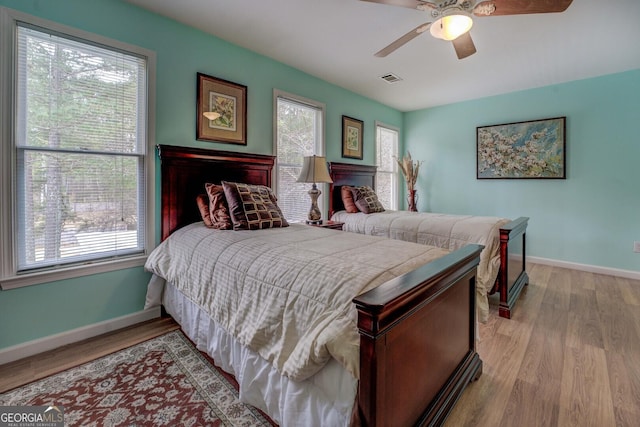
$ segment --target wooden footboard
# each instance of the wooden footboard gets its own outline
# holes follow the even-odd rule
[[[475,349],[475,291],[476,271],[482,246],[470,245],[383,285],[354,299],[359,316],[361,378],[359,385],[359,407],[362,424],[368,426],[440,425],[446,418],[468,383],[481,375],[482,363]]]
[[[499,273],[496,283],[490,293],[500,292],[499,316],[506,318],[511,318],[511,312],[524,286],[528,284],[529,280],[526,270],[526,230],[528,223],[528,217],[521,217],[503,226],[500,230],[500,261],[501,263]]]

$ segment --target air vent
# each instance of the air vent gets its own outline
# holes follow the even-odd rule
[[[388,83],[395,83],[402,80],[401,78],[391,73],[380,76],[380,78],[384,80]]]

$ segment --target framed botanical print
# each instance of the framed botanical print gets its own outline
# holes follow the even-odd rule
[[[247,87],[242,85],[213,77],[197,72],[197,120],[196,139],[200,140],[247,145],[246,135],[247,123]]]
[[[363,121],[346,116],[342,116],[342,157],[346,158],[363,159]]]

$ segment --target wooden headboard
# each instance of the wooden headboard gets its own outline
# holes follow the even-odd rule
[[[329,208],[329,218],[336,212],[344,209],[344,205],[341,196],[341,188],[343,185],[358,186],[368,186],[375,190],[375,177],[377,166],[349,164],[345,163],[329,162],[330,175],[334,183],[330,185]]]
[[[204,183],[213,183],[220,184],[222,180],[272,186],[272,173],[275,157],[267,155],[248,154],[214,150],[165,145],[157,145],[158,152],[161,163],[161,213],[162,219],[161,230],[162,240],[166,239],[172,232],[179,228],[202,219],[196,203],[196,195],[205,193]]]

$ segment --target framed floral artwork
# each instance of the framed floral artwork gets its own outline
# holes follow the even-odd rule
[[[242,85],[213,77],[197,72],[197,119],[196,140],[229,143],[247,145],[246,131],[247,125],[247,87]]]
[[[342,116],[342,157],[346,158],[363,159],[363,121],[346,116]]]
[[[566,179],[566,117],[557,117],[545,119],[477,127],[477,179]]]

